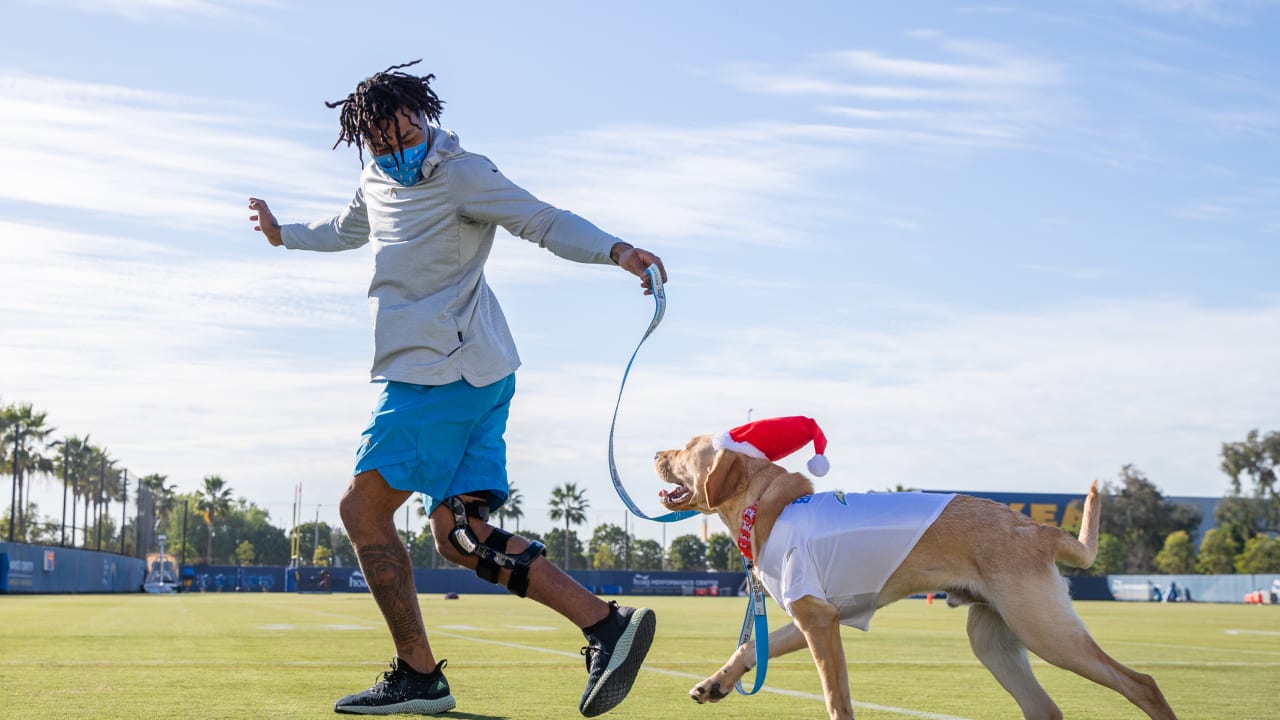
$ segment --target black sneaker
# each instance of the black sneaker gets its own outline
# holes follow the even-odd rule
[[[418,672],[396,657],[391,663],[391,670],[383,673],[382,678],[368,690],[344,697],[335,704],[334,711],[340,713],[375,715],[408,714],[434,715],[454,709],[456,705],[443,671],[447,661],[441,660],[433,671],[425,674]]]
[[[629,692],[652,642],[656,625],[656,618],[652,610],[645,608],[619,607],[616,602],[611,602],[610,614],[606,619],[584,631],[590,644],[580,651],[585,657],[589,678],[579,706],[581,714],[587,717],[597,716],[616,707]]]

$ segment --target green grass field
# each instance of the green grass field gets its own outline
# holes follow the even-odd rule
[[[0,717],[25,718],[331,718],[334,699],[372,684],[393,652],[374,603],[368,595],[273,594],[0,596]],[[1280,607],[1090,602],[1076,605],[1102,647],[1123,662],[1155,677],[1181,718],[1272,719],[1280,713]],[[447,673],[459,705],[450,718],[573,719],[585,677],[578,630],[535,603],[497,595],[446,600],[435,594],[421,600],[435,652],[450,661]],[[1020,717],[1013,702],[970,654],[964,630],[964,611],[911,599],[886,608],[876,616],[870,633],[844,630],[856,714],[863,720],[902,718],[962,718],[973,720]],[[629,698],[606,718],[825,718],[817,676],[807,653],[771,661],[764,689],[754,697],[733,696],[715,705],[697,706],[685,695],[690,686],[717,668],[735,644],[746,602],[744,598],[645,598],[657,613],[659,634]],[[1037,660],[1036,673],[1068,717],[1096,720],[1145,717],[1115,693]],[[770,606],[771,628],[785,619]]]

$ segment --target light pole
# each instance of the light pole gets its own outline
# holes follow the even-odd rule
[[[189,501],[184,501],[184,506],[182,528],[182,533],[181,554],[180,565],[185,565],[185,558],[187,538],[188,517],[189,505]]]
[[[95,508],[97,515],[95,522],[96,533],[95,550],[101,551],[102,535],[103,513],[101,506],[104,500],[105,494],[105,475],[107,463],[106,457],[104,453],[101,461],[100,472],[100,478],[97,501]]]
[[[64,441],[58,441],[62,446],[63,455],[62,470],[63,489],[62,504],[62,516],[60,542],[60,546],[65,546],[66,536],[66,520],[68,481],[68,444]]]
[[[76,471],[71,476],[72,485],[71,498],[71,546],[74,548],[76,544],[77,513],[79,486],[78,482],[83,465],[83,461],[78,459]],[[79,450],[77,458],[81,457]],[[83,449],[83,442],[80,448]],[[87,545],[87,536],[85,540]]]
[[[125,547],[125,526],[127,518],[127,503],[128,481],[128,471],[124,468],[122,483],[122,495],[121,499],[122,507],[122,516],[120,530],[120,547],[119,554],[124,555]]]
[[[17,498],[17,491],[19,472],[19,451],[21,432],[21,426],[15,424],[14,429],[14,447],[12,460],[13,476],[11,495],[11,508],[10,521],[8,533],[8,541],[13,543],[14,537],[16,520]]]

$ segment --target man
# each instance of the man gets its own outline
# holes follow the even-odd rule
[[[366,77],[346,99],[326,105],[341,109],[339,141],[358,146],[363,168],[354,200],[335,218],[315,223],[280,225],[264,200],[250,198],[251,219],[272,245],[301,250],[338,251],[373,245],[375,269],[369,292],[375,342],[372,381],[386,384],[359,446],[352,480],[340,503],[340,513],[371,591],[391,632],[396,651],[390,670],[371,689],[339,699],[335,711],[361,714],[442,713],[456,707],[442,669],[432,653],[418,603],[410,558],[395,529],[393,515],[415,491],[425,494],[436,549],[450,561],[473,570],[482,578],[552,608],[584,630],[588,680],[578,708],[588,718],[612,709],[627,695],[651,643],[656,623],[653,611],[605,603],[543,557],[544,546],[490,525],[486,518],[508,498],[504,434],[519,358],[502,312],[482,273],[499,226],[564,258],[583,263],[614,264],[641,278],[647,295],[652,291],[644,269],[655,264],[665,276],[660,258],[603,232],[586,220],[546,204],[507,180],[487,158],[462,150],[457,135],[438,126],[443,103],[429,86],[434,75],[416,76],[401,71],[415,61]],[[374,162],[363,166],[366,147]]]

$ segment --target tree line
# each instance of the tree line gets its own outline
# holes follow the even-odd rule
[[[158,535],[167,535],[169,550],[209,562],[216,556],[231,562],[256,546],[271,556],[283,549],[287,558],[288,543],[283,530],[269,525],[267,512],[243,498],[235,498],[226,482],[217,475],[205,476],[201,490],[179,494],[166,475],[157,473],[132,477],[105,446],[94,443],[89,435],[56,436],[57,429],[48,422],[47,413],[36,410],[32,404],[0,404],[0,471],[11,477],[11,502],[0,520],[0,539],[12,541],[107,551],[139,556],[157,549]],[[34,481],[61,482],[64,495],[59,517],[42,517],[30,494]],[[222,546],[234,542],[228,551]]]
[[[1213,527],[1205,532],[1197,547],[1192,538],[1204,520],[1200,508],[1167,500],[1144,474],[1131,464],[1123,467],[1116,482],[1103,483],[1098,555],[1092,567],[1084,571],[1063,567],[1064,573],[1100,575],[1119,574],[1195,574],[1280,573],[1280,542],[1274,537],[1280,528],[1280,500],[1276,496],[1274,465],[1280,454],[1280,432],[1262,436],[1252,430],[1244,442],[1224,443],[1222,469],[1232,478],[1231,490],[1214,507]],[[1067,529],[1078,533],[1078,526]]]
[[[0,520],[0,539],[101,550],[139,556],[157,549],[159,535],[165,535],[168,550],[187,563],[242,565],[356,565],[355,553],[343,529],[322,522],[300,523],[289,533],[271,523],[268,512],[236,493],[220,475],[205,475],[198,491],[181,493],[159,472],[131,478],[109,451],[86,435],[57,436],[45,413],[26,403],[0,405],[0,471],[11,477],[11,503]],[[1280,500],[1275,469],[1280,462],[1280,430],[1264,434],[1254,429],[1242,441],[1222,443],[1220,470],[1230,478],[1229,490],[1214,509],[1214,526],[1195,544],[1192,537],[1203,520],[1200,509],[1166,500],[1155,484],[1133,465],[1124,465],[1116,481],[1102,483],[1103,507],[1098,558],[1088,574],[1280,573]],[[742,568],[736,545],[726,533],[678,535],[665,548],[655,540],[641,539],[612,523],[595,526],[585,544],[575,529],[586,524],[589,499],[574,482],[552,489],[547,516],[557,526],[544,534],[519,529],[524,515],[524,496],[516,485],[493,519],[547,545],[548,556],[565,569],[631,570],[732,571]],[[422,530],[399,529],[416,567],[452,567],[437,554],[420,494],[413,505]],[[28,495],[35,480],[63,483],[61,518],[42,517]]]

